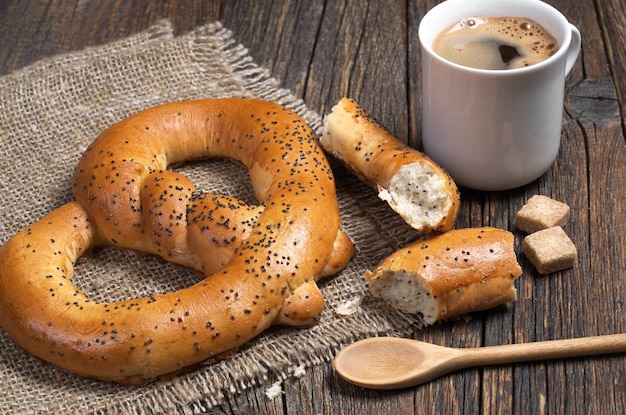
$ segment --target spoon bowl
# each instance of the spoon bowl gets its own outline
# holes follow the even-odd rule
[[[334,370],[345,380],[361,387],[377,389],[390,389],[410,387],[424,383],[457,370],[474,367],[530,361],[576,357],[626,352],[626,334],[610,335],[497,346],[470,348],[449,348],[411,339],[388,337],[376,337],[358,341],[340,351],[333,361]]]

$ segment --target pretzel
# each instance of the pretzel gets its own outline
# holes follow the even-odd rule
[[[323,298],[314,282],[343,268],[354,254],[354,246],[341,229],[333,174],[313,132],[297,114],[277,104],[249,99],[218,99],[171,103],[144,110],[108,128],[89,146],[76,168],[73,179],[74,200],[61,206],[7,241],[0,249],[0,324],[21,348],[46,361],[79,375],[126,384],[138,384],[194,366],[236,348],[276,323],[298,326],[314,323],[323,309]],[[198,283],[177,291],[114,302],[94,302],[78,289],[71,280],[77,258],[101,244],[155,254],[171,262],[196,269],[207,276]],[[263,206],[249,206],[234,198],[199,192],[187,177],[167,169],[172,164],[212,157],[235,159],[247,166],[255,195]]]
[[[352,99],[342,98],[325,118],[324,126],[320,141],[322,148],[337,159],[351,172],[370,187],[377,190],[379,198],[383,200],[413,228],[425,234],[446,232],[454,227],[460,206],[460,193],[454,181],[442,168],[421,152],[407,145],[394,136]]]

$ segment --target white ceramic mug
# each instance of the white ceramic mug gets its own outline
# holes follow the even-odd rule
[[[579,31],[555,8],[538,0],[447,0],[433,8],[426,14],[419,26],[419,38],[422,50],[422,141],[424,152],[445,169],[459,185],[480,190],[505,190],[525,185],[543,175],[552,165],[558,153],[561,135],[565,78],[574,64],[580,51],[581,39]],[[559,49],[555,54],[541,62],[525,68],[501,70],[483,70],[462,66],[443,59],[433,51],[432,44],[438,34],[462,18],[477,17],[502,17],[509,16],[530,18],[545,28],[558,41]]]

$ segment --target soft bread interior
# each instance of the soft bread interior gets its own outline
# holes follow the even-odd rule
[[[443,220],[450,210],[452,201],[446,187],[446,178],[440,174],[428,163],[415,162],[400,167],[391,179],[387,188],[378,187],[378,196],[385,201],[411,226],[416,229],[427,228]]]
[[[418,273],[413,272],[402,269],[395,271],[389,269],[385,269],[373,279],[369,281],[368,289],[373,296],[381,299],[389,305],[405,313],[414,314],[421,314],[426,324],[432,324],[438,319],[437,302],[432,296],[428,285],[420,277]],[[368,270],[368,276],[368,280],[371,276]]]

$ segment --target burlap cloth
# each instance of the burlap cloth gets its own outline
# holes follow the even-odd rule
[[[262,68],[254,63],[244,47],[235,43],[230,32],[216,22],[175,38],[170,23],[164,20],[146,32],[107,45],[44,60],[0,78],[0,243],[71,198],[70,182],[73,169],[84,149],[103,129],[137,111],[164,102],[207,97],[253,96],[278,102],[299,112],[318,133],[321,128],[321,117],[285,90]],[[220,404],[226,396],[256,385],[266,385],[293,376],[295,367],[307,368],[331,360],[338,350],[356,339],[381,334],[407,335],[420,321],[395,312],[367,296],[362,271],[375,266],[383,257],[417,236],[374,193],[351,176],[337,169],[338,193],[344,228],[358,249],[357,255],[343,272],[321,283],[327,306],[319,324],[309,329],[272,329],[243,347],[232,359],[201,367],[173,379],[156,381],[143,387],[124,387],[77,377],[37,361],[15,345],[6,333],[0,329],[0,410],[4,413],[105,413],[109,414],[198,413]],[[112,300],[178,289],[197,281],[195,273],[155,258],[142,256],[132,252],[105,249],[78,262],[75,281],[87,294],[99,300]],[[231,194],[253,203],[247,173],[241,166],[218,160],[186,165],[180,168],[202,189]],[[360,297],[364,298],[357,312],[346,317],[337,313],[337,308]]]

